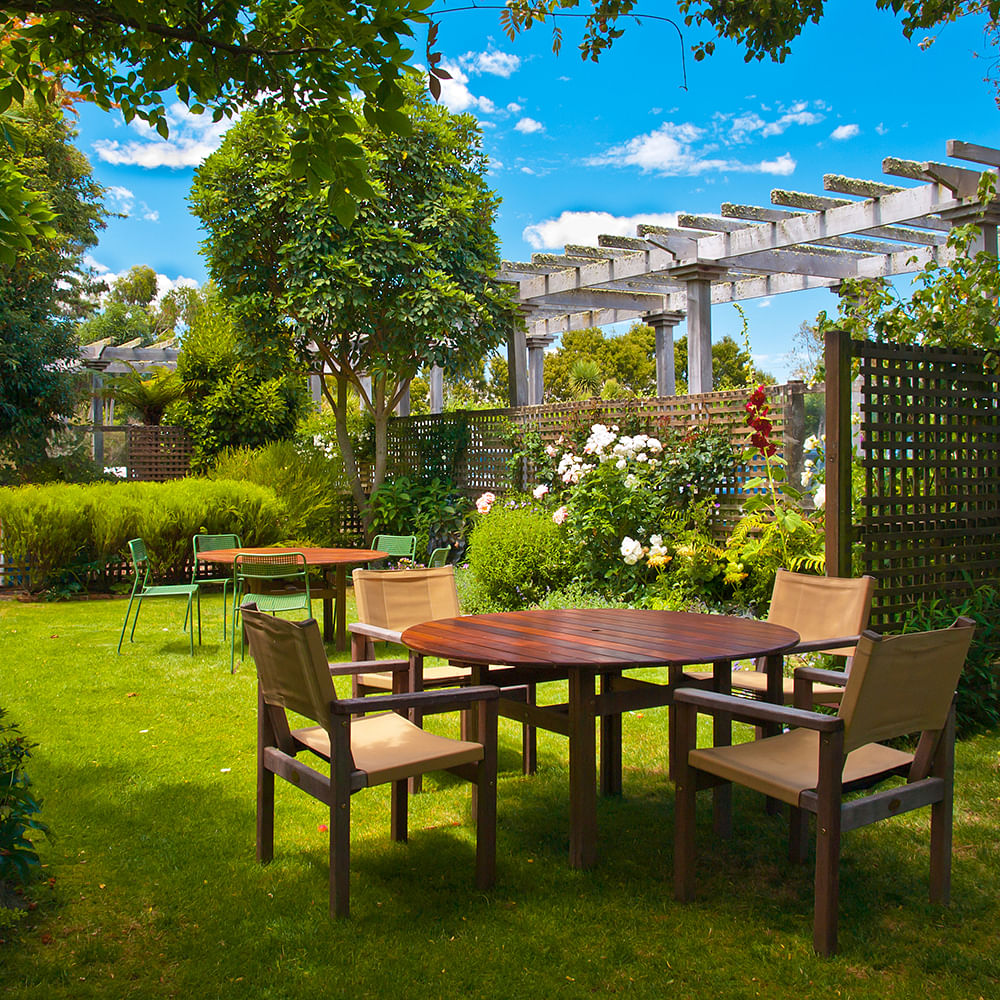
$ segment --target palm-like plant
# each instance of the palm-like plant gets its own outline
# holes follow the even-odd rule
[[[596,397],[600,392],[604,382],[598,363],[592,359],[583,358],[575,360],[570,368],[569,377],[570,387],[577,399],[586,399]]]
[[[130,371],[117,378],[105,391],[105,395],[111,398],[129,414],[134,414],[146,425],[159,425],[168,406],[183,395],[185,391],[184,384],[176,372],[161,366],[146,373],[141,373],[130,364]]]

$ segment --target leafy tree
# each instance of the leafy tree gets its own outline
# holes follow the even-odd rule
[[[176,374],[183,386],[183,396],[170,404],[164,416],[168,423],[185,428],[194,441],[193,466],[204,469],[219,452],[228,447],[256,447],[293,437],[297,424],[309,409],[305,371],[286,342],[258,343],[248,337],[216,289],[209,285],[203,292],[180,351]]]
[[[204,244],[213,277],[259,338],[286,338],[315,366],[334,373],[322,388],[336,415],[338,440],[358,508],[366,513],[367,504],[347,424],[347,398],[353,389],[373,419],[374,463],[370,485],[374,491],[386,475],[387,423],[408,383],[423,366],[441,365],[447,378],[472,374],[484,356],[500,343],[516,314],[507,291],[492,281],[500,262],[492,224],[497,200],[485,182],[486,164],[475,119],[431,104],[416,85],[408,85],[406,112],[413,121],[413,133],[405,139],[384,135],[363,118],[361,104],[355,104],[359,134],[366,151],[374,193],[362,202],[354,225],[347,229],[329,203],[296,177],[291,163],[293,135],[304,126],[299,115],[253,111],[228,132],[221,148],[197,170],[191,201],[209,235]]]
[[[264,109],[309,107],[316,113],[301,118],[291,138],[290,170],[324,195],[345,224],[353,217],[357,200],[370,194],[365,175],[365,155],[355,137],[354,114],[347,106],[352,90],[363,95],[365,120],[387,130],[406,129],[400,75],[413,53],[401,43],[413,34],[411,24],[424,22],[428,0],[367,3],[353,0],[331,5],[324,0],[253,0],[243,3],[138,4],[132,0],[60,0],[54,3],[17,0],[0,6],[0,113],[30,95],[39,103],[57,104],[62,77],[73,79],[78,95],[105,109],[118,108],[126,121],[145,120],[165,138],[169,133],[164,97],[173,92],[194,112],[210,112],[216,122],[253,104]],[[16,225],[0,225],[0,246],[34,230],[28,215],[36,206],[24,202],[25,189],[15,178],[0,171],[0,208]],[[437,56],[427,52],[432,75],[445,75],[436,68]]]
[[[996,354],[1000,346],[1000,269],[996,258],[985,250],[973,251],[980,234],[978,226],[969,225],[952,229],[948,235],[949,264],[930,260],[915,277],[916,288],[909,299],[903,299],[892,283],[884,279],[854,279],[841,285],[837,322],[831,322],[823,311],[817,319],[817,328],[820,332],[834,325],[850,331],[854,338],[955,347],[979,347]]]
[[[719,38],[725,38],[744,48],[746,62],[768,58],[781,63],[791,50],[791,44],[808,23],[818,23],[824,12],[825,0],[678,0],[678,8],[688,26],[707,27]],[[1000,0],[874,0],[875,9],[890,11],[902,18],[903,34],[909,39],[918,31],[948,23],[968,15],[986,15],[992,29],[1000,15]],[[595,61],[625,30],[618,25],[621,17],[641,22],[644,17],[663,18],[636,10],[639,0],[589,0],[584,37],[579,47],[583,58]],[[501,25],[512,40],[518,32],[550,19],[553,23],[553,47],[557,52],[561,44],[560,13],[580,7],[580,0],[508,0],[507,8],[501,15]],[[695,59],[700,60],[714,52],[715,40],[710,38],[694,45]]]
[[[188,325],[191,310],[197,308],[198,294],[188,288],[172,289],[157,302],[158,278],[153,268],[138,264],[112,282],[101,311],[81,322],[77,329],[78,338],[83,345],[105,339],[115,346],[138,339],[144,347],[177,334],[179,325]]]
[[[15,264],[0,280],[0,464],[17,465],[25,475],[31,462],[44,459],[47,434],[65,417],[71,414],[78,397],[78,384],[69,369],[78,357],[71,320],[80,312],[91,282],[82,269],[83,252],[97,242],[97,231],[104,226],[105,213],[101,204],[102,188],[93,180],[87,159],[70,143],[74,132],[59,110],[30,106],[17,110],[22,145],[19,151],[0,143],[0,166],[22,176],[31,193],[53,218],[48,234],[35,234],[28,247],[17,249]]]
[[[150,372],[142,373],[130,365],[130,371],[114,378],[107,388],[106,394],[115,400],[128,415],[135,414],[145,425],[160,425],[166,409],[184,394],[184,385],[177,372],[164,367],[157,368]]]

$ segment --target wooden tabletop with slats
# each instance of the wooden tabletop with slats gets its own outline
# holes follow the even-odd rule
[[[664,665],[677,666],[747,659],[781,653],[798,643],[799,635],[789,628],[751,619],[696,613],[630,609],[569,609],[565,610],[541,610],[465,616],[422,623],[404,631],[401,642],[416,652],[471,663],[491,663],[534,668],[565,668],[570,666],[615,667]]]

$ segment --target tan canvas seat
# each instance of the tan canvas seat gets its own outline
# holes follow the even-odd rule
[[[407,779],[432,771],[445,770],[473,783],[473,809],[476,825],[476,886],[482,889],[492,885],[495,877],[497,687],[487,686],[388,695],[359,699],[337,699],[332,676],[371,667],[367,664],[329,666],[316,621],[292,622],[262,614],[252,603],[243,605],[243,621],[258,674],[258,738],[257,859],[266,862],[273,857],[274,827],[274,776],[279,775],[330,807],[330,915],[347,916],[349,911],[350,795],[376,784],[391,783],[391,836],[397,841],[407,840]],[[426,732],[404,717],[414,707],[424,714],[475,708],[481,741],[454,740]],[[328,776],[297,759],[306,750],[329,764]],[[290,730],[285,710],[307,717],[315,725]]]
[[[676,772],[675,855],[675,896],[682,901],[692,898],[694,889],[695,798],[698,789],[735,781],[791,805],[790,854],[793,860],[803,861],[807,815],[816,814],[816,852],[814,946],[824,955],[836,951],[840,833],[924,806],[931,806],[931,900],[947,902],[950,882],[954,726],[954,694],[974,630],[973,621],[959,618],[950,629],[888,637],[865,631],[858,644],[837,716],[761,703],[691,688],[676,691],[678,756]],[[797,727],[773,737],[741,745],[696,749],[698,710],[750,722]],[[801,667],[794,676],[797,685],[828,682],[830,671]],[[845,801],[842,793],[870,789],[893,776],[905,777],[907,783]],[[881,741],[921,732],[915,754],[883,745]],[[727,799],[722,799],[718,828],[728,834]]]
[[[352,574],[359,621],[348,626],[351,633],[352,661],[373,661],[375,642],[400,643],[402,632],[413,625],[461,615],[453,565],[439,567],[385,571],[355,569]],[[424,667],[422,656],[417,655],[409,660],[379,660],[377,665],[408,669],[408,690],[422,690],[469,683],[471,670],[455,665]],[[384,669],[355,674],[353,692],[356,697],[393,690],[393,673]],[[533,773],[536,767],[535,728],[524,724],[523,732],[524,772]],[[518,689],[521,700],[534,698],[533,686],[525,685]],[[416,790],[420,785],[415,781],[410,789]]]
[[[814,684],[811,688],[812,701],[800,707],[809,707],[813,704],[834,704],[840,701],[855,644],[868,623],[875,580],[871,577],[841,578],[801,574],[779,569],[776,574],[767,621],[794,629],[800,636],[800,643],[785,655],[796,655],[808,652],[822,652],[847,658],[845,675],[834,678],[830,683]],[[760,662],[751,670],[732,670],[731,684],[732,690],[749,692],[762,699],[767,693],[767,676]],[[783,680],[783,700],[785,704],[795,703],[793,679],[786,676]],[[685,671],[684,676],[709,685],[712,679],[711,671]]]

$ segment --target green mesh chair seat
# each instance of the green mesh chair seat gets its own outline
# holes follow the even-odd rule
[[[372,542],[372,549],[386,552],[391,560],[408,559],[412,563],[415,559],[417,539],[416,535],[397,535],[381,534],[375,536]],[[381,569],[388,568],[388,560],[380,560],[380,563],[369,563],[368,569]]]
[[[446,565],[451,549],[451,545],[438,547],[433,550],[430,554],[427,565],[428,568],[434,568]]]
[[[187,596],[187,604],[183,629],[188,632],[188,622],[190,618],[191,624],[189,633],[191,655],[194,655],[193,629],[194,625],[192,610],[193,603],[197,598],[199,646],[201,642],[200,592],[198,584],[157,585],[149,583],[151,574],[148,553],[141,537],[128,541],[133,567],[134,579],[117,651],[119,655],[133,605],[135,603],[135,613],[130,634],[130,642],[134,641],[135,630],[143,600],[147,598]]]

